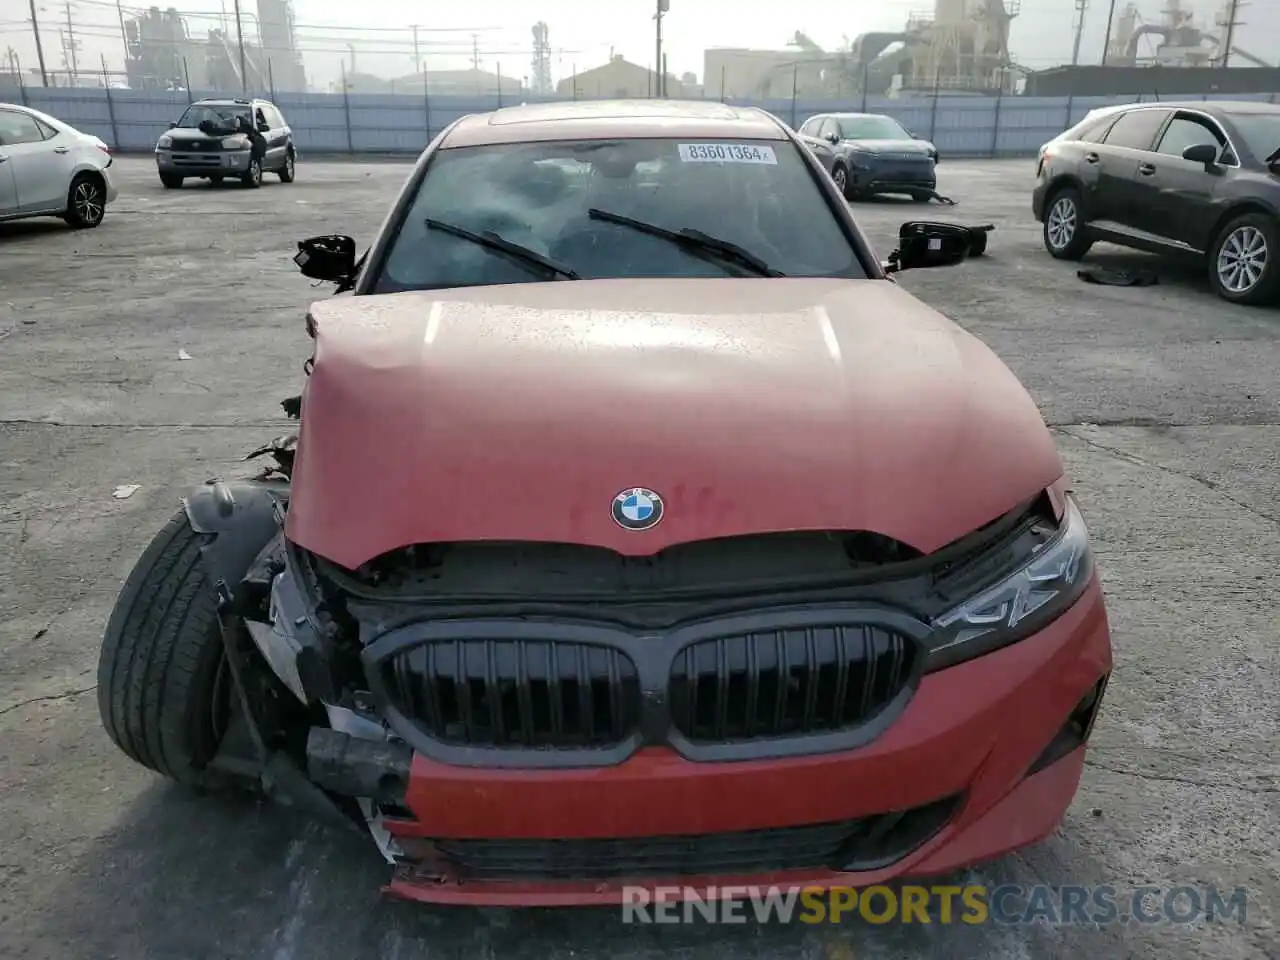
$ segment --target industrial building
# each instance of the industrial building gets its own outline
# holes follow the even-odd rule
[[[126,71],[131,89],[188,89],[238,91],[244,89],[285,91],[306,91],[306,77],[297,43],[291,0],[257,0],[255,16],[245,15],[257,25],[257,42],[245,38],[243,46],[234,27],[210,29],[204,38],[192,37],[185,18],[174,8],[161,11],[157,6],[124,21],[126,48]]]
[[[1044,96],[1128,96],[1137,95],[1184,96],[1211,93],[1226,95],[1276,93],[1280,88],[1280,69],[1230,40],[1233,5],[1228,1],[1217,15],[1211,28],[1202,28],[1182,0],[1168,0],[1158,22],[1144,22],[1137,4],[1131,2],[1117,12],[1103,66],[1066,66],[1038,72],[1027,77],[1025,94]]]
[[[433,70],[422,73],[406,75],[393,81],[383,81],[390,87],[386,92],[410,94],[423,94],[425,82],[427,96],[476,96],[493,97],[500,94],[513,100],[524,94],[523,79],[474,68],[462,70]]]
[[[1008,44],[1010,22],[1019,14],[1021,0],[936,0],[932,14],[912,14],[899,31],[862,34],[846,47],[827,52],[802,32],[796,32],[787,48],[778,50],[710,49],[704,53],[704,83],[708,96],[782,98],[794,95],[811,98],[843,97],[863,91],[879,96],[928,91],[972,93],[1014,92],[1024,72],[1011,61]]]
[[[641,98],[657,96],[659,92],[658,75],[654,70],[630,62],[620,55],[614,55],[608,63],[573,75],[559,82],[556,87],[556,94],[562,97],[585,98]],[[685,90],[685,82],[671,74],[666,74],[665,95],[670,98],[677,99],[695,95]]]

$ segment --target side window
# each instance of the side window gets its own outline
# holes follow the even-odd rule
[[[823,123],[821,130],[821,136],[826,138],[832,135],[840,136],[839,124],[834,119],[826,119]]]
[[[35,122],[41,134],[43,139],[52,139],[58,135],[58,131],[51,127],[47,124],[37,119]]]
[[[800,128],[799,133],[806,136],[817,136],[821,121],[819,118],[810,118]]]
[[[255,111],[255,122],[260,125],[265,124],[271,127],[270,119],[264,109],[263,105],[258,105]]]
[[[1122,115],[1110,129],[1103,142],[1107,145],[1145,151],[1152,150],[1155,139],[1170,111],[1155,109],[1137,109]]]
[[[1178,157],[1189,147],[1204,144],[1208,144],[1220,149],[1225,143],[1223,137],[1208,124],[1201,120],[1190,116],[1175,116],[1164,133],[1158,147],[1158,153]]]
[[[274,118],[273,126],[280,128],[287,127],[287,122],[278,107],[272,106],[271,111]]]
[[[37,121],[27,115],[9,111],[0,110],[0,145],[16,145],[42,142],[45,138]]]
[[[1069,138],[1080,142],[1097,143],[1102,143],[1111,126],[1116,120],[1116,116],[1112,114],[1091,121],[1087,121],[1080,124]]]

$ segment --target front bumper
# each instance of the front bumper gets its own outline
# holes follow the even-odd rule
[[[936,189],[936,172],[933,164],[895,164],[875,162],[863,164],[855,162],[849,175],[850,186],[857,190],[866,193],[885,193],[929,191]]]
[[[252,150],[247,148],[243,150],[231,151],[176,151],[169,149],[156,149],[155,154],[158,171],[164,174],[176,174],[186,176],[235,175],[248,171]]]
[[[402,808],[380,822],[403,849],[389,893],[420,901],[506,905],[562,905],[622,902],[624,885],[652,890],[678,885],[700,889],[738,885],[862,886],[900,877],[944,874],[1033,843],[1053,831],[1073,799],[1082,771],[1085,737],[1064,737],[1068,719],[1111,670],[1111,644],[1101,593],[1096,577],[1078,603],[1045,629],[1007,648],[926,676],[907,708],[879,738],[856,750],[787,759],[738,762],[691,762],[666,749],[644,749],[617,766],[571,770],[494,769],[446,765],[414,754]],[[927,806],[948,798],[958,798],[950,819],[892,862],[851,871],[836,865],[768,873],[749,862],[731,875],[618,878],[540,874],[536,860],[523,878],[495,879],[459,868],[447,852],[468,842],[481,856],[511,856],[508,841],[607,841],[621,850],[643,838],[680,838],[832,823]]]
[[[1045,208],[1049,187],[1049,183],[1042,178],[1036,185],[1033,190],[1032,197],[1032,212],[1034,217],[1037,222],[1043,222],[1045,217]]]

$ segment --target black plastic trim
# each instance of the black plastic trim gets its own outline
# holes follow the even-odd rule
[[[426,758],[461,766],[548,769],[618,765],[644,745],[668,745],[686,759],[697,762],[727,762],[808,756],[855,749],[877,739],[901,713],[914,694],[922,674],[923,650],[918,650],[906,683],[898,693],[868,721],[850,729],[739,742],[707,744],[693,743],[672,728],[668,707],[669,683],[674,659],[689,645],[718,637],[777,629],[828,626],[876,626],[897,633],[922,647],[930,626],[902,612],[877,605],[862,604],[777,608],[684,624],[665,632],[629,631],[614,624],[578,620],[462,618],[446,620],[422,620],[398,626],[375,638],[361,653],[370,690],[392,730]],[[434,738],[393,705],[382,671],[386,661],[400,652],[425,643],[480,638],[494,640],[562,641],[613,648],[634,662],[641,686],[642,708],[640,727],[633,735],[612,747],[545,750],[451,745]]]

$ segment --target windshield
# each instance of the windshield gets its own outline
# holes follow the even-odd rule
[[[852,140],[907,140],[912,139],[909,133],[896,121],[891,118],[882,116],[869,116],[854,118],[842,118],[838,120],[842,138]]]
[[[460,234],[486,235],[519,246],[582,278],[661,278],[783,275],[805,277],[866,277],[855,252],[804,159],[791,142],[722,142],[633,139],[509,144],[441,150],[432,159],[371,288],[374,293],[549,280],[548,270]],[[738,249],[724,252],[723,243]]]
[[[207,122],[218,128],[224,128],[230,131],[236,129],[236,118],[242,118],[247,125],[250,120],[250,110],[247,104],[195,104],[188,107],[177,125],[183,128],[199,128],[202,123]]]
[[[1234,126],[1244,140],[1247,147],[1256,159],[1263,162],[1280,150],[1280,114],[1244,113],[1228,114]]]

